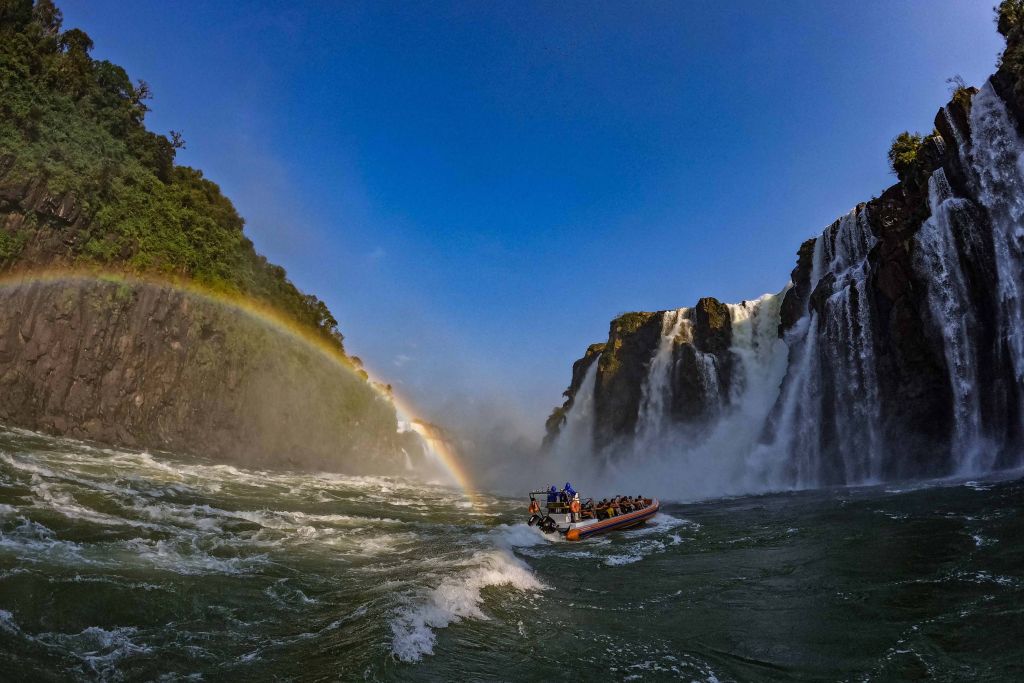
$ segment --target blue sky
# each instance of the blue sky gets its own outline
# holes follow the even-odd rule
[[[609,320],[622,311],[679,308],[707,295],[734,302],[784,287],[800,243],[844,212],[894,182],[884,159],[890,140],[903,129],[930,131],[935,111],[948,99],[946,78],[956,73],[978,86],[993,69],[1002,44],[993,24],[991,2],[874,2],[384,3],[62,0],[66,25],[84,28],[96,41],[94,56],[112,60],[150,83],[156,96],[148,120],[154,131],[183,130],[188,146],[178,161],[203,169],[235,201],[259,250],[285,267],[296,284],[328,301],[353,352],[435,418],[453,421],[496,406],[537,429],[569,380],[570,365],[589,343],[605,339]]]

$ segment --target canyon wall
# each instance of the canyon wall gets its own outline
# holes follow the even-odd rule
[[[382,390],[374,388],[336,355],[238,309],[168,285],[73,278],[67,280],[0,285],[0,422],[46,432],[130,447],[174,451],[260,466],[304,467],[358,473],[392,473],[404,471],[411,458],[423,457],[419,439],[413,433],[398,433],[394,406]]]
[[[734,305],[703,298],[693,308],[624,315],[612,322],[607,343],[581,360],[594,374],[592,382],[579,381],[576,366],[564,405],[547,421],[549,449],[601,456],[601,462],[631,466],[684,463],[690,476],[747,482],[738,488],[830,485],[989,472],[1023,464],[1024,404],[1024,150],[1020,136],[1024,99],[1020,21],[1005,2],[999,26],[1009,42],[998,72],[981,89],[960,87],[935,117],[935,130],[922,138],[899,168],[899,182],[840,218],[800,247],[790,282],[781,293]],[[578,405],[593,405],[585,437],[563,437]]]

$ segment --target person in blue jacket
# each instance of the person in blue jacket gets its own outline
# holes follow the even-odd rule
[[[551,485],[548,493],[547,500],[548,503],[552,503],[557,502],[558,498],[558,494],[557,489],[555,485]]]
[[[567,500],[570,501],[573,499],[577,492],[574,490],[569,482],[566,482],[563,492],[565,495]]]

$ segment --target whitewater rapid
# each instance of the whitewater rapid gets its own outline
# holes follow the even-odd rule
[[[525,560],[540,557],[557,541],[524,524],[524,502],[481,494],[471,497],[449,487],[403,479],[250,469],[193,458],[112,449],[15,430],[0,430],[0,636],[4,648],[42,652],[65,670],[87,677],[116,678],[135,664],[185,656],[200,670],[213,662],[229,671],[276,662],[284,653],[326,643],[361,653],[338,670],[349,674],[384,673],[434,655],[439,631],[464,622],[489,622],[509,604],[534,604],[550,588]],[[658,549],[640,540],[611,547],[599,544],[573,557],[611,564],[636,561]],[[72,615],[55,619],[39,609],[51,603],[39,597],[50,592],[87,605]],[[664,514],[639,538],[664,537],[677,522]],[[156,618],[148,624],[126,606],[130,603]],[[34,600],[17,597],[29,585]]]

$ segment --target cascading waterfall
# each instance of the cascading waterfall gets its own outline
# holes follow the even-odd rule
[[[584,378],[576,394],[572,405],[565,417],[565,421],[555,445],[555,457],[560,460],[564,457],[574,457],[582,453],[587,454],[593,452],[593,439],[596,420],[595,409],[595,392],[597,372],[600,358],[594,357],[585,373]]]
[[[830,272],[835,277],[834,294],[825,302],[824,323],[825,343],[823,347],[834,379],[833,408],[844,482],[876,481],[880,478],[884,452],[880,431],[879,398],[873,329],[868,290],[868,253],[876,241],[868,226],[866,209],[845,215],[836,225],[834,238],[825,242],[833,245]]]
[[[732,323],[731,363],[726,378],[719,374],[726,371],[713,362],[714,354],[697,352],[697,372],[708,376],[699,378],[704,400],[714,404],[715,410],[706,413],[709,419],[704,428],[682,427],[673,422],[667,408],[672,395],[671,374],[673,370],[670,353],[661,353],[669,341],[693,341],[686,331],[691,323],[685,310],[670,312],[685,320],[681,323],[675,315],[663,325],[663,335],[648,372],[641,407],[643,419],[631,444],[632,457],[609,460],[608,486],[627,480],[650,490],[662,490],[670,484],[678,494],[701,496],[749,488],[747,456],[757,441],[768,413],[778,396],[779,388],[786,370],[787,347],[777,334],[784,291],[777,295],[767,294],[756,300],[727,305]],[[718,388],[729,384],[728,396],[720,396]],[[654,388],[662,392],[659,399],[651,402]],[[634,468],[631,463],[643,460],[645,468]]]
[[[869,304],[867,255],[876,241],[868,225],[866,211],[855,209],[824,231],[815,241],[810,289],[813,293],[820,285],[831,290],[820,312],[812,310],[787,333],[786,341],[791,350],[790,368],[771,429],[770,439],[753,453],[753,463],[774,486],[808,486],[835,480],[853,484],[880,479],[884,457],[878,405],[878,385],[871,309]],[[830,395],[822,390],[825,379],[833,389]],[[832,457],[821,457],[827,448]]]
[[[929,178],[929,202],[932,214],[918,232],[915,265],[922,273],[927,284],[927,299],[932,316],[941,335],[953,399],[954,439],[951,449],[958,472],[965,473],[984,471],[991,467],[991,448],[986,446],[982,438],[982,424],[977,371],[978,360],[972,332],[976,323],[967,285],[961,267],[953,226],[953,213],[963,208],[966,200],[954,197],[944,171],[940,167]]]
[[[999,337],[1005,341],[1019,393],[1024,389],[1024,170],[1021,165],[1024,147],[1004,104],[989,82],[973,98],[971,113],[971,144],[969,153],[961,146],[962,159],[970,170],[974,193],[987,211],[991,222],[998,282]]]
[[[638,437],[645,440],[655,438],[667,422],[667,407],[669,403],[674,354],[676,342],[682,332],[691,322],[688,317],[690,309],[682,308],[672,311],[666,311],[663,318],[661,336],[657,349],[650,363],[647,379],[642,388],[642,395],[636,431]]]
[[[696,352],[698,364],[697,366],[698,376],[708,412],[712,415],[717,413],[721,405],[721,399],[718,364],[715,355],[708,353]]]
[[[869,211],[899,204],[871,203],[857,207],[824,230],[814,243],[804,312],[780,340],[777,335],[782,294],[728,306],[733,342],[727,357],[679,346],[692,341],[692,310],[681,309],[664,313],[660,341],[652,355],[643,384],[634,437],[617,440],[608,448],[633,452],[610,462],[613,476],[664,488],[670,481],[679,495],[709,495],[767,489],[881,482],[888,477],[935,473],[971,476],[1024,463],[1019,442],[1024,438],[1024,145],[1006,106],[989,83],[972,98],[969,136],[947,109],[942,111],[954,140],[931,139],[931,154],[944,155],[944,142],[956,142],[964,175],[955,175],[958,198],[943,167],[933,170],[928,181],[928,217],[907,241],[893,240],[869,259],[879,240],[869,225]],[[944,380],[949,386],[949,456],[944,452],[944,426],[924,427],[899,421],[931,414],[901,412],[890,394],[892,380],[878,376],[881,367],[901,373],[938,370],[938,378],[927,376],[920,386],[927,392]],[[593,367],[580,391],[579,412],[593,420]],[[906,427],[918,441],[916,457],[887,444]],[[679,406],[694,403],[689,393],[681,404],[674,391],[700,392],[701,414],[678,415]],[[567,425],[562,443],[579,442],[578,430],[594,428]],[[898,365],[906,359],[904,343],[915,345],[910,370]],[[932,406],[941,411],[945,398],[933,397]],[[900,262],[901,257],[910,259],[910,273]],[[916,201],[913,188],[901,197]],[[679,372],[690,373],[680,385]],[[884,230],[889,217],[879,216]]]

